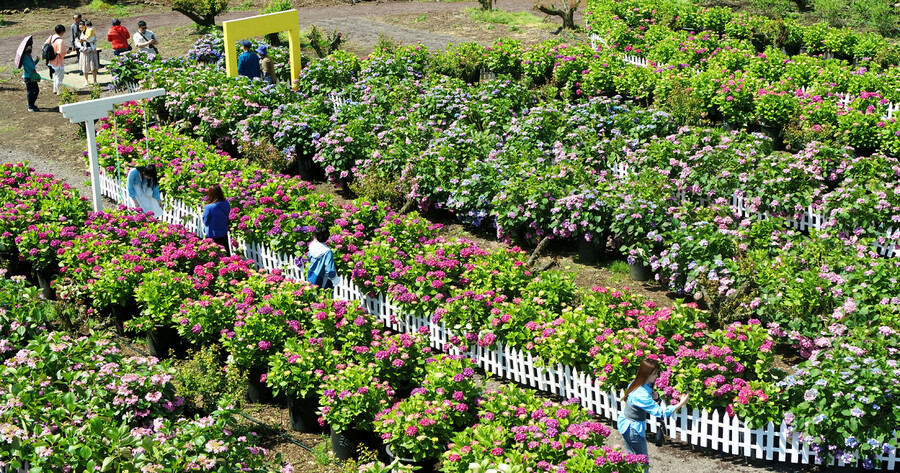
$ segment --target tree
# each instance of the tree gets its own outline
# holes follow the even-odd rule
[[[562,7],[557,7],[555,3],[548,5],[541,3],[534,4],[534,9],[548,15],[558,16],[562,18],[563,22],[562,28],[575,30],[577,28],[574,21],[574,14],[578,6],[578,0],[563,0]]]
[[[492,10],[492,7],[494,0],[479,0],[482,10],[488,11]]]
[[[172,10],[181,13],[189,18],[201,28],[207,28],[215,26],[215,17],[228,11],[228,0],[168,0]]]

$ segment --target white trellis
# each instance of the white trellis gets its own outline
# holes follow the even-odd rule
[[[341,281],[335,288],[335,298],[362,301],[367,310],[393,330],[422,333],[434,349],[469,356],[487,373],[566,398],[577,398],[582,406],[608,419],[616,419],[621,409],[619,400],[623,393],[600,386],[590,373],[583,373],[572,367],[559,364],[548,366],[530,353],[499,343],[492,348],[472,347],[463,352],[449,342],[453,334],[443,322],[435,323],[428,316],[417,314],[405,314],[383,294],[371,296],[356,286],[348,275],[342,275]],[[801,444],[798,432],[792,432],[784,422],[777,425],[771,422],[762,428],[752,429],[738,417],[731,417],[723,413],[683,409],[664,422],[669,435],[686,443],[738,456],[796,464],[816,464],[816,457],[807,444]],[[235,251],[254,261],[259,266],[269,270],[280,269],[289,277],[299,280],[303,279],[302,269],[297,267],[292,256],[277,253],[264,244],[246,242],[233,236]],[[167,203],[162,219],[169,222],[182,223],[191,230],[201,232],[200,216],[194,209],[174,199],[166,199]],[[122,184],[103,174],[100,178],[105,195],[115,200],[120,198]],[[875,457],[891,472],[900,464],[896,452]],[[658,424],[648,421],[648,429],[655,434]],[[845,466],[844,461],[838,460],[836,465]],[[900,439],[895,431],[895,443]]]
[[[60,112],[74,124],[85,123],[87,139],[87,147],[89,156],[92,186],[93,206],[95,212],[102,209],[100,173],[95,127],[95,121],[107,117],[115,105],[129,101],[135,101],[160,96],[166,93],[165,89],[159,88],[146,91],[135,92],[69,104],[61,105]]]

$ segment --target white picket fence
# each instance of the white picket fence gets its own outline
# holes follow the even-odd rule
[[[591,375],[561,364],[546,366],[529,353],[498,343],[488,349],[475,345],[463,352],[449,341],[455,334],[448,330],[443,322],[434,323],[429,316],[405,314],[383,294],[371,296],[356,286],[350,277],[343,276],[335,289],[335,299],[360,300],[370,313],[376,316],[389,328],[396,331],[424,333],[432,347],[439,351],[465,355],[473,359],[487,373],[568,399],[577,398],[582,406],[610,420],[617,420],[621,407],[619,400],[623,393],[604,388]],[[798,432],[789,433],[788,425],[768,423],[765,428],[753,429],[737,417],[731,417],[724,413],[683,409],[664,421],[667,435],[687,443],[738,456],[796,464],[818,463],[807,444],[801,445]],[[247,242],[238,237],[232,237],[235,252],[253,260],[258,266],[269,270],[280,269],[286,277],[304,281],[303,270],[295,264],[293,256],[280,254],[263,244]],[[181,224],[201,235],[202,227],[200,209],[192,209],[177,200],[164,197],[164,221]],[[101,189],[105,196],[119,203],[125,194],[123,186],[103,175],[101,179]],[[895,452],[888,456],[878,456],[888,470],[894,470],[899,462]],[[650,432],[656,433],[658,423],[653,419],[647,425]],[[847,466],[838,459],[837,466]],[[900,440],[900,436],[895,436],[895,445]]]

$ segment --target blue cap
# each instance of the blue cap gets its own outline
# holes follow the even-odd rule
[[[240,44],[244,47],[250,48],[252,45],[251,41],[247,40],[243,40]]]
[[[267,46],[264,44],[260,44],[257,49],[256,52],[260,55],[266,55],[267,53]]]

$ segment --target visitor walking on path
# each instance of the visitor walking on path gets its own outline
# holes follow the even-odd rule
[[[160,194],[157,170],[155,165],[152,164],[148,166],[139,166],[131,170],[127,176],[127,191],[131,201],[132,207],[140,208],[145,213],[151,213],[158,218],[162,216],[162,209],[160,201]]]
[[[314,239],[309,245],[308,257],[309,261],[309,268],[307,272],[307,281],[324,289],[332,289],[341,282],[337,274],[332,250],[325,244],[330,237],[330,231],[326,228],[316,229],[314,235]]]
[[[645,359],[641,362],[636,376],[626,391],[622,409],[617,422],[617,428],[622,435],[628,452],[633,454],[648,455],[646,436],[646,422],[650,415],[661,418],[669,418],[687,403],[689,396],[685,393],[676,405],[663,408],[654,400],[652,387],[660,372],[658,360]],[[645,473],[649,471],[649,467],[645,467]]]
[[[111,44],[114,56],[119,56],[120,54],[133,50],[129,43],[130,33],[121,23],[119,19],[112,19],[112,27],[108,30],[107,39]]]
[[[76,51],[76,62],[80,63],[80,51],[78,47],[78,42],[80,35],[79,25],[82,21],[82,13],[75,13],[73,17],[73,23],[70,28],[70,49]]]
[[[61,35],[65,32],[65,27],[59,23],[54,30],[54,34],[49,37],[45,43],[50,44],[55,53],[55,57],[47,62],[48,68],[52,69],[53,83],[53,92],[58,95],[62,85],[65,72],[64,65],[64,57],[67,51],[67,47]]]
[[[26,88],[26,94],[28,110],[32,112],[40,111],[35,104],[39,94],[39,85],[40,77],[36,70],[37,62],[32,56],[33,48],[32,44],[28,44],[24,50],[21,58],[21,62],[23,69],[23,75]]]
[[[241,42],[243,53],[238,58],[238,74],[252,79],[260,77],[260,64],[258,56],[251,51],[252,44],[248,39]]]
[[[217,184],[213,184],[208,189],[202,216],[206,237],[211,239],[224,248],[230,257],[231,254],[228,235],[229,225],[230,206],[224,195],[221,186]]]
[[[146,22],[142,20],[138,22],[138,29],[133,38],[135,47],[137,47],[139,51],[145,53],[152,59],[158,54],[158,50],[156,46],[159,42],[152,31],[148,30]]]
[[[277,83],[277,78],[275,75],[274,63],[267,53],[267,45],[262,44],[257,47],[257,53],[260,58],[260,62],[261,78],[271,84]]]
[[[78,48],[80,52],[79,67],[84,75],[84,85],[89,86],[89,73],[93,73],[93,80],[95,85],[99,84],[97,77],[99,66],[99,59],[97,51],[97,41],[91,21],[84,21],[79,26],[81,33],[78,43]]]

